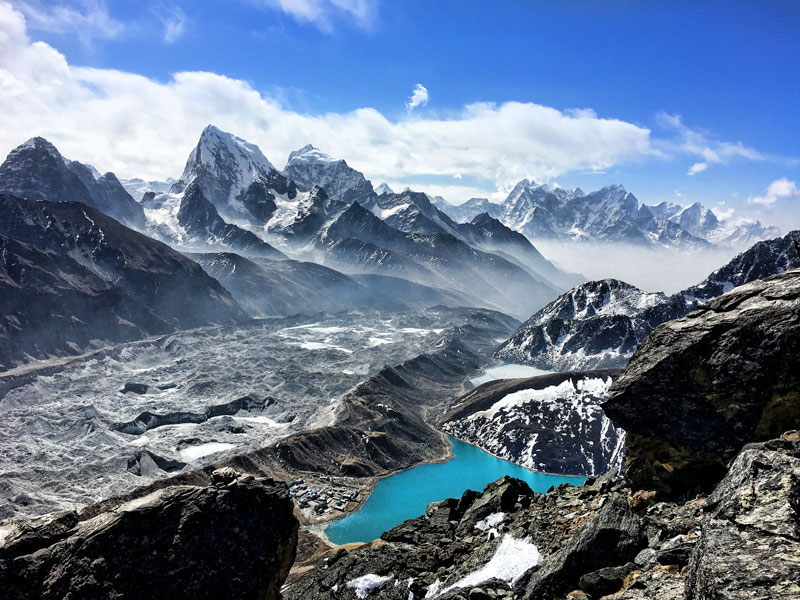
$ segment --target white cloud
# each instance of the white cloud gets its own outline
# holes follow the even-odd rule
[[[160,20],[164,28],[164,43],[171,44],[178,40],[185,32],[187,20],[187,15],[179,5],[175,4],[168,5],[163,3],[155,5],[152,9],[153,14]]]
[[[113,18],[110,14],[105,0],[82,0],[78,6],[64,2],[59,3],[53,2],[44,3],[40,0],[16,0],[13,5],[25,15],[29,27],[33,30],[64,34],[74,34],[86,46],[91,46],[94,39],[116,39],[122,34],[125,28],[123,23]]]
[[[697,162],[692,165],[689,169],[687,173],[690,177],[696,174],[706,170],[708,167],[708,163],[704,162]]]
[[[724,202],[720,202],[712,208],[713,212],[717,217],[720,221],[728,221],[732,219],[735,212],[735,209]]]
[[[412,93],[406,104],[407,109],[411,111],[419,106],[423,106],[428,103],[429,97],[428,90],[421,84],[417,83],[412,91]]]
[[[4,2],[0,5],[0,141],[0,158],[28,138],[39,134],[51,140],[66,156],[95,164],[100,170],[112,170],[122,177],[164,178],[178,175],[201,130],[210,123],[256,143],[275,164],[280,166],[289,152],[312,141],[331,155],[342,157],[374,181],[424,181],[460,173],[466,182],[489,181],[500,189],[525,177],[546,181],[570,171],[601,170],[623,162],[638,161],[654,155],[649,130],[621,120],[601,118],[588,112],[573,115],[534,103],[472,104],[442,119],[429,117],[391,120],[374,109],[365,107],[345,113],[309,114],[288,110],[274,99],[259,92],[246,82],[207,72],[178,72],[165,83],[127,72],[71,66],[52,46],[28,40],[23,15]]]
[[[706,170],[711,165],[726,164],[734,159],[757,161],[765,160],[765,156],[740,142],[733,143],[718,140],[706,132],[692,129],[685,125],[680,116],[661,112],[657,117],[657,124],[678,135],[677,139],[665,139],[658,142],[657,146],[668,154],[686,154],[704,159],[694,163],[686,173],[691,176]]]
[[[262,7],[281,11],[300,23],[305,24],[310,24],[327,33],[332,32],[335,19],[346,18],[361,29],[369,30],[374,27],[377,16],[378,0],[250,0],[250,3]]]
[[[750,196],[747,201],[752,204],[758,204],[768,206],[774,205],[778,200],[793,200],[800,199],[800,191],[794,181],[791,181],[786,178],[782,178],[776,180],[769,184],[764,193],[760,196]]]

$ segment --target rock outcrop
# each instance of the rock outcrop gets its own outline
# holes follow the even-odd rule
[[[89,508],[81,514],[65,512],[27,522],[7,521],[0,526],[0,588],[4,597],[17,599],[140,598],[278,599],[282,585],[294,560],[298,527],[285,486],[272,481],[238,473],[229,468],[215,471],[208,486],[182,485],[169,486],[137,499],[107,503],[97,512]]]
[[[618,369],[550,374],[524,379],[501,380],[489,382],[457,399],[453,408],[438,420],[442,429],[457,438],[475,445],[494,455],[532,469],[545,472],[596,476],[621,465],[624,459],[624,432],[615,428],[604,414],[600,405],[607,399],[607,392],[613,377],[619,375]]]
[[[709,514],[702,526],[702,534],[691,559],[687,583],[687,598],[707,599],[800,598],[800,527],[800,439],[795,431],[788,435],[765,443],[747,445],[737,457],[725,478],[709,498],[706,508]]]
[[[332,549],[323,566],[292,583],[286,597],[306,600],[366,598],[402,600],[428,598],[460,600],[494,598],[542,599],[612,595],[608,598],[638,598],[681,599],[686,578],[684,569],[696,544],[704,498],[684,505],[664,504],[653,505],[632,494],[613,471],[578,488],[563,484],[543,495],[533,493],[524,482],[506,477],[488,485],[482,494],[469,490],[459,499],[450,499],[429,505],[426,515],[406,522],[382,534],[381,539],[354,549]]]
[[[725,475],[728,463],[747,442],[772,439],[800,422],[800,271],[794,270],[745,285],[710,301],[707,306],[684,317],[664,324],[655,329],[636,351],[624,373],[615,381],[604,409],[615,425],[628,431],[627,477],[634,489],[654,489],[662,495],[683,496],[702,490],[709,490]]]

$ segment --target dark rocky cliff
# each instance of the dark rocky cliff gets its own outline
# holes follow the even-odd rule
[[[627,479],[635,489],[654,489],[665,495],[679,496],[710,489],[724,476],[728,463],[747,442],[770,439],[800,424],[800,270],[794,270],[745,285],[710,301],[704,308],[656,328],[636,351],[624,373],[615,381],[604,409],[615,425],[628,431]]]
[[[95,510],[90,506],[84,513],[66,512],[27,522],[5,522],[0,528],[0,587],[3,597],[19,599],[105,598],[244,599],[272,600],[280,597],[280,589],[294,560],[298,527],[285,486],[267,479],[240,475],[231,468],[213,472],[209,486],[172,485],[135,500],[121,498]]]

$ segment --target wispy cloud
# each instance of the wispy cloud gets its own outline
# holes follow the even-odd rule
[[[379,0],[246,0],[254,5],[283,12],[302,24],[311,24],[321,31],[328,33],[333,32],[335,22],[345,19],[359,28],[366,30],[373,29],[377,20]]]
[[[412,93],[406,104],[407,109],[411,111],[420,106],[424,106],[429,101],[429,94],[427,89],[421,84],[417,83],[412,91]]]
[[[171,44],[175,42],[184,35],[187,22],[187,16],[183,9],[177,4],[158,3],[151,8],[152,13],[160,20],[164,28],[163,37],[165,44]]]
[[[769,184],[764,193],[758,196],[750,196],[747,201],[752,204],[757,204],[767,206],[771,206],[781,200],[795,200],[800,199],[800,191],[794,181],[791,181],[786,178],[780,178]]]
[[[116,39],[124,32],[125,26],[122,22],[112,17],[105,0],[82,0],[78,2],[44,2],[40,0],[16,0],[13,5],[24,14],[29,28],[35,30],[63,34],[74,34],[86,47],[91,47],[95,39]]]
[[[705,171],[708,167],[708,163],[704,162],[699,162],[692,164],[687,173],[690,177],[698,173]]]
[[[665,113],[660,113],[656,119],[658,125],[677,135],[677,139],[668,137],[658,142],[658,146],[668,155],[678,155],[683,154],[703,159],[695,162],[686,173],[691,176],[706,170],[712,165],[726,164],[735,159],[740,159],[754,161],[761,161],[767,159],[764,155],[738,141],[733,143],[719,140],[709,133],[705,131],[693,129],[685,125],[680,115]]]

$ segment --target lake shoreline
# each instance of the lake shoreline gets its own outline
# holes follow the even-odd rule
[[[396,471],[377,478],[371,487],[369,495],[365,497],[357,510],[343,515],[339,518],[331,520],[322,528],[314,527],[315,533],[334,549],[356,543],[369,543],[379,538],[382,533],[403,522],[423,515],[428,504],[452,497],[460,497],[468,488],[480,492],[488,484],[505,475],[514,476],[523,472],[530,475],[522,478],[536,493],[545,493],[549,488],[565,483],[580,485],[587,479],[584,475],[567,475],[555,473],[546,473],[530,469],[503,458],[498,457],[475,445],[438,431],[441,435],[446,435],[450,451],[448,456],[436,461],[427,461],[406,469]],[[478,460],[486,463],[484,456],[498,462],[502,462],[503,466],[498,469],[491,462],[483,465],[485,470],[490,463],[490,470],[497,471],[489,475],[485,475],[479,487],[469,482],[463,484],[457,483],[452,486],[461,489],[457,493],[448,489],[444,496],[426,500],[421,512],[417,509],[413,515],[400,517],[399,522],[394,522],[396,518],[381,526],[381,531],[370,540],[357,540],[338,543],[329,537],[329,527],[362,513],[379,484],[391,477],[409,473],[423,467],[445,464],[460,457],[465,461]],[[403,506],[421,502],[421,498],[411,498]],[[480,472],[476,475],[473,468],[463,473],[469,476],[480,477]],[[464,480],[460,473],[457,478],[459,482]],[[318,522],[314,524],[322,526],[323,522]],[[543,477],[544,481],[535,481]],[[511,469],[511,473],[503,472]],[[552,482],[548,481],[552,477]]]

